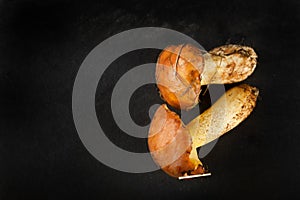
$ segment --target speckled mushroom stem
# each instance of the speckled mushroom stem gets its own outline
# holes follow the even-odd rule
[[[249,116],[256,104],[256,100],[259,93],[259,90],[255,87],[243,84],[238,86],[234,87],[229,90],[224,94],[208,109],[200,115],[191,121],[186,127],[189,131],[192,138],[192,149],[191,153],[190,158],[198,158],[196,148],[200,147],[218,138],[235,127],[243,121]]]
[[[227,84],[239,82],[244,80],[253,73],[256,67],[257,61],[257,55],[253,48],[245,46],[229,44],[230,45],[226,45],[214,48],[204,55],[204,60],[205,65],[203,71],[201,75],[201,85],[216,84]]]

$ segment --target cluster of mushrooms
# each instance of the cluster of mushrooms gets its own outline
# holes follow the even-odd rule
[[[160,54],[157,61],[156,70],[156,76],[157,86],[161,96],[166,103],[160,106],[156,111],[154,115],[150,126],[148,138],[148,146],[152,157],[156,164],[165,172],[171,176],[177,178],[204,174],[208,172],[199,159],[196,149],[214,140],[235,127],[250,115],[256,104],[256,100],[259,92],[257,88],[246,84],[241,84],[226,91],[213,105],[187,124],[183,123],[179,115],[169,109],[168,105],[176,109],[185,110],[189,110],[195,107],[199,102],[199,96],[203,85],[214,84],[225,84],[236,83],[244,80],[253,73],[257,63],[257,55],[251,47],[231,44],[222,46],[215,48],[208,52],[204,52],[200,49],[190,44],[167,46]]]

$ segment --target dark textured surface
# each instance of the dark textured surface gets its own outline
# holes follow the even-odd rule
[[[299,155],[300,104],[299,57],[299,37],[300,5],[298,1],[205,1],[201,0],[194,2],[178,1],[174,2],[150,1],[126,1],[122,3],[82,1],[81,3],[69,0],[53,1],[0,0],[0,196],[0,200],[19,199],[111,199],[116,197],[145,199],[162,199],[195,197],[202,199],[207,197],[248,199],[298,197],[300,160]],[[230,42],[240,42],[253,46],[259,56],[258,68],[245,82],[260,88],[260,98],[257,106],[252,115],[243,123],[218,141],[217,145],[204,160],[213,173],[212,177],[181,182],[171,178],[160,171],[143,174],[129,174],[110,169],[99,162],[90,155],[80,141],[73,122],[71,106],[72,89],[76,74],[82,61],[93,48],[105,39],[124,30],[145,26],[154,26],[170,28],[191,36],[203,46],[208,49]],[[152,50],[146,54],[138,51],[139,59],[124,59],[128,64],[122,69],[108,72],[99,84],[96,99],[96,108],[99,115],[107,110],[107,104],[114,81],[134,65],[155,60],[158,52]],[[138,124],[145,124],[149,122],[147,106],[161,102],[154,86],[148,85],[136,91],[132,98],[131,105],[132,116]],[[147,151],[145,140],[131,138],[121,133],[108,115],[105,121],[100,121],[111,134],[109,138],[120,147],[133,151],[142,152]]]

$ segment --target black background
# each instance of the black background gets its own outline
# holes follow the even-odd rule
[[[111,1],[73,1],[69,0],[45,1],[29,1],[0,0],[0,199],[111,199],[115,197],[145,199],[177,199],[193,197],[204,199],[208,197],[253,199],[270,198],[299,197],[298,190],[300,186],[298,169],[300,168],[299,129],[300,84],[298,70],[300,62],[299,49],[299,35],[300,5],[299,1],[194,1],[126,1],[119,3]],[[159,170],[154,172],[142,174],[129,174],[112,169],[104,165],[91,156],[80,141],[73,122],[71,105],[73,83],[81,63],[91,50],[108,37],[126,30],[146,26],[152,26],[169,28],[184,33],[195,39],[207,50],[229,42],[250,45],[257,51],[259,57],[257,69],[245,82],[258,87],[260,91],[259,101],[253,113],[242,124],[220,139],[215,147],[204,160],[211,170],[212,177],[181,181],[171,178]],[[104,121],[99,121],[109,133],[108,137],[115,143],[125,149],[138,152],[147,151],[145,140],[138,140],[128,136],[120,131],[113,122],[108,109],[109,95],[117,79],[134,65],[155,61],[158,51],[145,50],[136,52],[121,58],[112,65],[99,83],[96,98],[96,108],[99,119],[103,113],[108,113]],[[139,124],[149,124],[148,109],[154,103],[161,103],[154,85],[148,85],[134,92],[130,106],[133,119]]]

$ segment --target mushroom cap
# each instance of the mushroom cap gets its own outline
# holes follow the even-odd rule
[[[201,91],[201,75],[203,71],[204,65],[204,58],[202,53],[200,49],[190,44],[184,44],[186,45],[170,46],[166,47],[160,54],[157,61],[156,68],[156,77],[157,85],[160,91],[162,98],[170,105],[175,108],[188,110],[192,108],[198,104],[199,99],[199,95]]]
[[[171,111],[167,108],[166,104],[162,104],[157,110],[152,120],[149,131],[148,142],[148,146],[153,159],[157,165],[159,165],[161,169],[171,176],[176,177],[183,176],[187,174],[200,174],[204,173],[204,169],[201,165],[199,168],[198,162],[194,162],[190,159],[190,155],[192,148],[192,139],[189,133],[188,129],[186,129],[180,118],[176,113]]]

